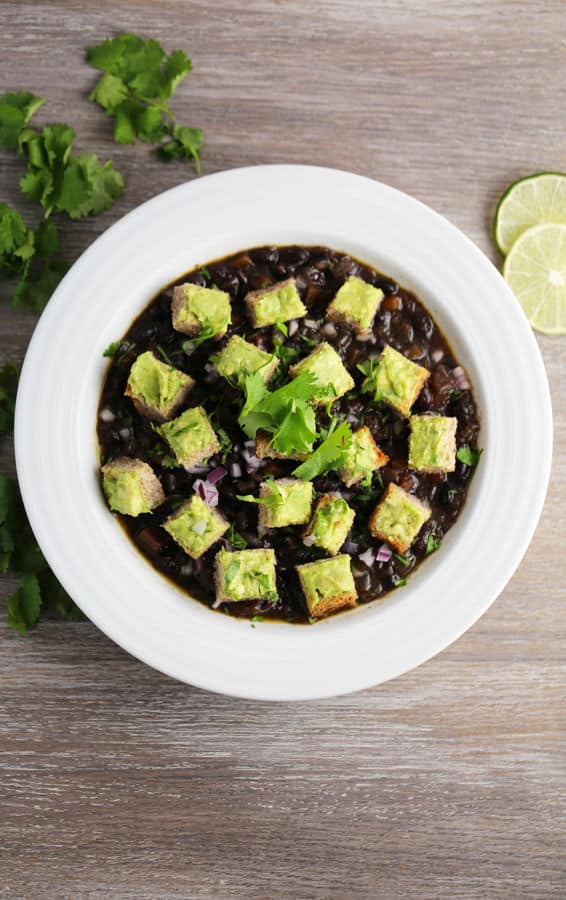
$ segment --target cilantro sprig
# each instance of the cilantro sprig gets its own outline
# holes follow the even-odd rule
[[[200,170],[200,153],[203,141],[202,129],[178,125],[167,101],[193,67],[191,61],[182,50],[175,50],[168,56],[157,40],[145,40],[132,33],[123,33],[88,49],[86,57],[89,64],[103,72],[88,98],[102,107],[114,120],[114,137],[117,143],[133,144],[137,138],[145,142],[156,144],[155,154],[164,161],[178,159],[193,160],[197,174]]]
[[[248,437],[255,438],[258,430],[262,430],[272,434],[271,443],[275,450],[283,454],[300,453],[311,453],[317,435],[315,414],[312,407],[308,401],[320,394],[320,386],[311,373],[304,372],[287,384],[270,393],[259,373],[246,375],[244,382],[245,401],[237,421]]]
[[[19,587],[7,600],[8,625],[22,633],[36,624],[42,610],[51,609],[63,617],[75,620],[82,619],[82,614],[64,590],[49,568],[36,541],[26,516],[16,480],[0,473],[0,574],[5,574],[11,569],[19,578]]]
[[[470,447],[469,445],[464,445],[457,450],[456,457],[459,461],[472,468],[475,468],[479,462],[482,451],[483,450]]]
[[[312,480],[319,475],[339,467],[345,459],[352,440],[351,426],[345,422],[338,424],[335,419],[331,424],[328,434],[308,459],[293,470],[293,476],[306,480]]]
[[[111,206],[123,191],[123,180],[110,161],[100,165],[94,153],[72,154],[75,131],[67,124],[55,123],[38,130],[29,125],[30,118],[43,104],[43,99],[27,92],[0,94],[0,147],[16,150],[27,162],[26,171],[20,181],[20,188],[26,198],[39,204],[43,209],[43,217],[36,228],[28,227],[19,212],[5,203],[0,203],[0,269],[18,278],[11,303],[14,308],[38,312],[42,311],[68,267],[60,257],[57,227],[51,217],[54,212],[64,213],[72,219],[103,212]]]

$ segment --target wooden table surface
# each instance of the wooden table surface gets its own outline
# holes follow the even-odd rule
[[[463,638],[436,658],[394,682],[350,696],[321,702],[273,705],[225,698],[175,683],[125,654],[90,623],[66,624],[49,619],[23,639],[6,629],[3,603],[0,638],[0,895],[10,898],[113,897],[459,898],[564,897],[566,893],[564,794],[564,657],[566,626],[566,477],[565,338],[538,337],[552,389],[556,425],[554,466],[546,506],[534,540],[519,570],[494,606]],[[119,31],[134,30],[191,54],[195,68],[173,101],[180,119],[205,128],[204,173],[264,162],[313,163],[353,170],[389,183],[428,203],[462,229],[495,261],[489,228],[495,201],[509,181],[532,171],[564,169],[566,156],[566,13],[562,1],[427,0],[306,0],[167,0],[27,3],[1,2],[0,90],[30,89],[48,99],[38,121],[65,120],[76,126],[78,146],[112,158],[128,180],[125,195],[112,211],[96,219],[63,225],[64,249],[71,260],[120,215],[162,190],[193,176],[188,166],[153,161],[146,146],[115,147],[108,118],[85,100],[95,75],[84,62],[83,48]],[[20,361],[36,320],[9,310],[9,289],[3,284],[0,305],[0,361]],[[15,203],[21,163],[6,151],[0,157],[2,199]],[[3,471],[14,469],[10,439],[1,446]],[[9,577],[1,584],[6,595],[15,585]]]

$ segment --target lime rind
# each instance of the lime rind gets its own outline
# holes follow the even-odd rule
[[[566,224],[545,223],[531,228],[523,232],[513,245],[504,263],[503,275],[507,283],[514,293],[534,330],[547,334],[566,334]]]
[[[543,172],[518,179],[509,186],[499,201],[495,213],[493,227],[494,240],[501,254],[506,255],[520,235],[530,228],[540,224],[566,224],[566,174],[557,172]]]

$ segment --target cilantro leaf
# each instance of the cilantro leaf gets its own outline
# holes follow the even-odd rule
[[[114,118],[114,137],[117,143],[134,143],[136,138],[156,144],[155,153],[162,160],[182,159],[193,160],[197,174],[200,170],[200,156],[203,140],[202,130],[177,124],[167,101],[192,68],[191,60],[179,49],[167,55],[159,43],[152,39],[145,41],[135,34],[125,33],[88,49],[86,56],[88,63],[103,72],[88,97]]]
[[[228,541],[234,550],[241,550],[245,549],[248,545],[245,539],[235,528],[232,523],[225,536]]]
[[[0,146],[8,148],[17,148],[20,134],[32,116],[45,101],[29,92],[17,92],[0,94]]]
[[[285,454],[310,452],[317,437],[315,414],[311,406],[305,400],[299,401],[293,400],[286,414],[274,433],[271,442],[272,446],[277,452]]]
[[[36,623],[41,609],[51,609],[66,618],[76,619],[82,618],[82,614],[64,590],[48,567],[29,525],[15,478],[0,474],[0,573],[5,574],[10,567],[20,578],[19,588],[7,599],[8,613],[8,624],[21,632],[25,631]]]
[[[36,624],[39,616],[41,605],[41,595],[39,583],[35,574],[23,576],[15,593],[7,599],[8,617],[8,625],[16,629],[22,634],[30,627]]]
[[[468,445],[464,445],[457,450],[456,457],[457,459],[466,465],[473,468],[478,464],[482,451],[481,449],[472,448]]]
[[[311,373],[302,373],[290,382],[272,392],[268,390],[259,373],[246,376],[244,380],[245,401],[237,422],[249,437],[254,438],[259,428],[273,435],[273,446],[277,451],[288,454],[294,452],[307,453],[311,451],[317,435],[314,412],[307,402],[321,390]]]
[[[295,477],[307,480],[312,480],[321,474],[339,467],[343,461],[351,443],[352,435],[351,428],[348,423],[344,422],[333,428],[325,439],[305,462],[301,463],[292,473]]]
[[[19,367],[9,364],[0,367],[0,435],[13,429],[16,394],[19,373]]]
[[[440,547],[441,543],[440,537],[437,537],[434,532],[430,532],[427,537],[425,549],[425,555],[428,555],[434,552]]]

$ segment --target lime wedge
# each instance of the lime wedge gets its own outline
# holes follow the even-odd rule
[[[540,173],[523,178],[511,184],[500,200],[495,213],[494,224],[494,239],[498,248],[503,255],[507,254],[518,237],[529,228],[539,224],[548,223],[566,224],[566,175],[557,173]]]
[[[541,224],[533,227],[524,232],[513,245],[504,263],[503,276],[517,298],[533,328],[546,334],[559,334],[566,333],[566,225],[558,224]]]

